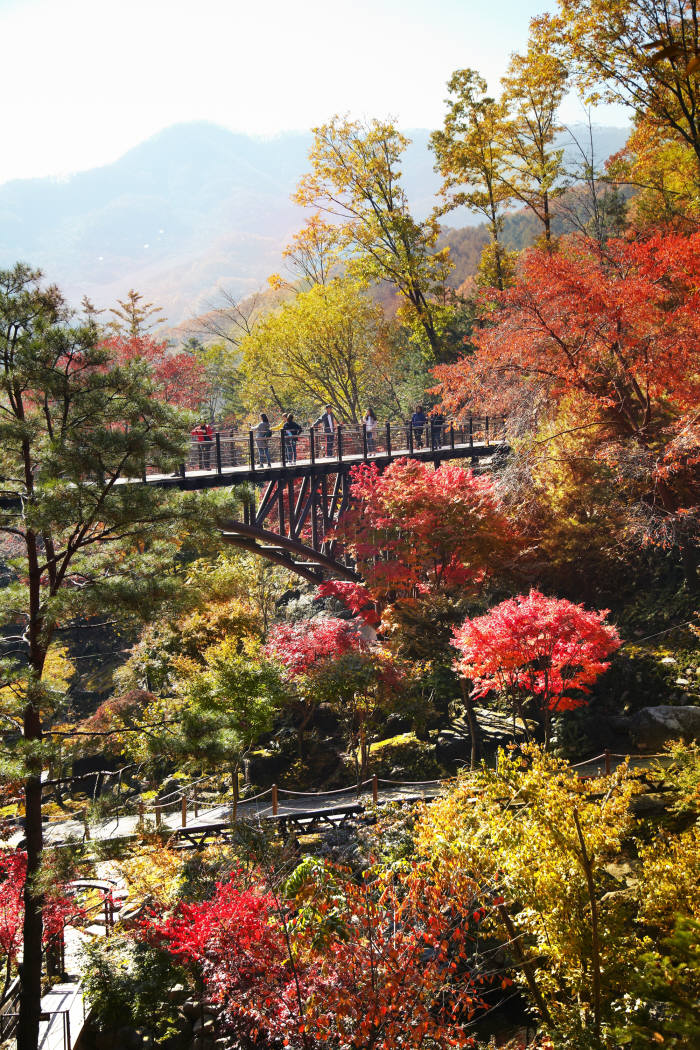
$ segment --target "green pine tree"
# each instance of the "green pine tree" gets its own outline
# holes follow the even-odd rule
[[[48,681],[47,655],[57,633],[93,614],[145,613],[167,592],[168,576],[173,577],[173,542],[185,518],[202,519],[196,498],[139,484],[124,484],[124,479],[141,478],[146,461],[170,472],[182,458],[188,442],[188,423],[175,408],[155,399],[147,364],[138,360],[117,368],[99,341],[95,323],[77,324],[57,288],[42,285],[40,273],[20,264],[0,274],[0,529],[6,586],[0,592],[0,667],[4,720],[3,776],[24,781],[28,870],[25,893],[24,953],[18,1046],[23,1050],[37,1050],[40,1005],[42,920],[39,874],[43,846],[41,772],[52,750],[52,727],[57,698]]]

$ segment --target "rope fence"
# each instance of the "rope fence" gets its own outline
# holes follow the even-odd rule
[[[134,821],[134,826],[143,825],[147,818],[152,818],[157,828],[165,824],[172,829],[176,826],[167,819],[179,814],[179,826],[184,827],[203,822],[219,809],[234,820],[251,816],[262,818],[322,811],[324,801],[331,804],[345,796],[371,795],[376,805],[384,794],[386,801],[398,801],[403,797],[432,797],[453,782],[456,777],[422,780],[396,780],[375,775],[359,783],[327,791],[300,791],[275,784],[252,795],[239,795],[237,776],[232,776],[230,789],[219,791],[217,799],[203,797],[202,792],[207,785],[221,784],[226,775],[217,773],[198,778],[161,797],[137,803],[136,808],[105,820],[104,824],[114,824],[117,829],[121,822]],[[634,767],[636,763],[646,765],[654,761],[673,761],[668,753],[626,755],[607,750],[569,766],[573,771],[584,770],[599,764],[599,772],[609,776],[620,761],[627,761]],[[44,827],[50,839],[52,829],[72,824],[82,826],[85,839],[91,838],[88,808],[73,815],[46,821]],[[582,772],[583,777],[595,775],[591,772]]]

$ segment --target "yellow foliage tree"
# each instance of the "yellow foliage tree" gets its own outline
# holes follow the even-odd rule
[[[430,356],[439,358],[445,310],[445,280],[450,268],[447,249],[437,250],[436,245],[440,230],[435,217],[420,222],[412,217],[401,181],[400,160],[410,141],[389,121],[373,120],[364,122],[335,115],[327,124],[314,128],[314,142],[310,153],[311,171],[301,179],[294,200],[305,207],[311,207],[331,216],[338,225],[338,246],[346,263],[348,275],[368,284],[385,280],[395,287]]]
[[[388,351],[385,343],[382,311],[354,281],[335,279],[325,284],[317,283],[275,312],[262,318],[241,344],[245,396],[249,404],[257,404],[262,410],[274,404],[280,412],[292,410],[301,420],[305,416],[315,419],[326,404],[331,405],[339,420],[358,423],[384,381]]]
[[[545,15],[531,20],[528,47],[525,55],[512,54],[507,72],[502,79],[504,103],[509,115],[503,126],[505,147],[508,157],[508,165],[503,180],[510,195],[530,209],[542,224],[545,243],[551,240],[551,201],[564,191],[564,149],[554,147],[555,136],[563,129],[558,121],[558,109],[567,87],[568,72],[564,63],[553,47],[554,27],[551,16]]]
[[[431,858],[435,875],[454,886],[455,872],[462,873],[470,900],[474,878],[484,887],[485,912],[512,952],[515,971],[546,1029],[572,1039],[567,1045],[612,1045],[602,1041],[612,1003],[622,992],[632,959],[629,948],[634,935],[619,899],[607,893],[614,883],[604,866],[617,857],[632,826],[630,804],[636,785],[624,764],[611,777],[584,783],[565,763],[532,746],[520,752],[500,753],[498,768],[460,779],[455,788],[424,811],[417,834],[418,855]]]
[[[576,77],[592,103],[602,98],[630,106],[657,127],[673,130],[688,144],[700,162],[700,21],[697,0],[580,0],[559,0],[560,16],[552,25],[574,63]]]

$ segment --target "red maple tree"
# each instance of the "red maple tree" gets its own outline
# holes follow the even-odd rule
[[[474,1043],[468,1029],[482,999],[467,959],[473,903],[462,901],[467,912],[461,913],[417,870],[383,880],[368,872],[358,880],[350,871],[330,864],[289,879],[293,887],[280,897],[265,889],[263,883],[245,885],[239,873],[227,884],[219,884],[212,900],[197,904],[180,903],[171,917],[150,919],[144,926],[144,935],[190,963],[203,979],[207,995],[224,1006],[220,1022],[240,1038],[309,1050],[332,1043],[341,1050],[416,1048],[428,1045],[444,1050]]]
[[[582,706],[590,687],[609,664],[607,659],[621,644],[616,628],[604,622],[608,610],[590,611],[565,599],[550,598],[533,589],[527,596],[518,596],[503,602],[481,617],[466,620],[453,634],[453,644],[459,654],[454,666],[461,675],[472,682],[472,697],[481,698],[493,691],[510,700],[521,716],[526,702],[531,700],[544,729],[545,744],[549,742],[551,718],[556,712]]]
[[[359,652],[366,648],[367,644],[352,621],[329,617],[293,623],[283,623],[272,626],[264,651],[266,656],[281,665],[284,676],[290,684],[290,688],[287,702],[296,718],[299,757],[303,757],[304,745],[304,736],[318,703],[318,694],[314,686],[314,677],[330,663],[349,652]]]
[[[197,409],[208,396],[204,366],[191,354],[184,352],[172,353],[166,342],[160,342],[147,335],[143,336],[116,336],[106,339],[103,344],[109,351],[116,363],[122,365],[134,360],[146,360],[151,366],[153,377],[160,399],[184,408]]]
[[[13,970],[23,943],[24,898],[27,863],[26,851],[6,849],[0,851],[0,950],[4,958],[3,996],[11,981]],[[42,907],[44,945],[51,945],[61,939],[66,925],[80,921],[85,915],[84,909],[76,903],[60,881],[51,881],[50,890],[45,894]]]
[[[4,976],[3,997],[9,985],[12,977],[12,969],[22,944],[23,910],[23,895],[26,870],[26,854],[16,850],[2,850],[0,854],[0,947],[4,960]]]
[[[355,590],[349,596],[355,606],[360,599],[383,606],[396,600],[455,588],[477,588],[490,568],[497,565],[512,548],[513,533],[497,497],[492,479],[475,475],[471,470],[447,462],[435,470],[432,465],[411,459],[393,461],[382,474],[375,464],[363,464],[353,469],[352,491],[353,503],[340,522],[336,534],[354,558],[366,584],[367,592]],[[342,590],[334,583],[332,591],[343,599]]]
[[[351,621],[331,617],[302,622],[277,624],[272,627],[265,649],[266,654],[280,663],[291,680],[310,674],[324,661],[336,658],[348,651],[363,649],[367,644]]]
[[[359,622],[330,617],[289,624],[279,624],[272,628],[265,650],[266,655],[281,664],[284,674],[291,686],[289,704],[296,709],[300,756],[303,750],[303,735],[318,704],[324,700],[335,708],[346,731],[348,747],[354,758],[359,783],[368,770],[370,743],[384,712],[399,701],[403,694],[404,678],[401,666],[387,650],[363,636]]]

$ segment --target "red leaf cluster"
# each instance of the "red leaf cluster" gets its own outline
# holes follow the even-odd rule
[[[185,408],[197,409],[207,395],[204,366],[192,355],[184,352],[172,353],[165,342],[159,342],[149,336],[136,336],[128,337],[116,336],[105,340],[103,344],[117,364],[123,365],[134,360],[145,360],[149,362],[158,394],[163,401]]]
[[[272,627],[265,651],[266,655],[282,664],[289,678],[293,679],[316,671],[326,662],[337,658],[347,652],[363,650],[367,644],[359,633],[354,623],[337,618],[326,618],[302,622],[278,624]]]
[[[479,385],[509,374],[544,381],[555,398],[572,392],[585,399],[585,408],[597,419],[607,421],[616,433],[645,439],[670,408],[679,417],[698,404],[700,384],[697,362],[700,351],[700,233],[689,237],[675,234],[659,234],[642,242],[608,240],[603,253],[582,239],[570,238],[555,252],[534,249],[524,254],[517,284],[503,292],[492,292],[484,298],[489,323],[473,337],[478,349],[476,361],[472,356],[435,369],[445,406],[454,411],[478,393]]]
[[[7,961],[14,962],[22,945],[24,913],[24,895],[27,861],[26,852],[19,850],[1,850],[0,855],[0,947]],[[61,883],[55,883],[44,897],[42,909],[44,943],[60,935],[67,923],[78,921],[84,914],[84,909],[78,906]]]
[[[615,627],[604,622],[607,610],[589,611],[564,599],[549,598],[534,589],[529,594],[504,601],[484,616],[467,620],[454,632],[453,643],[459,654],[454,667],[473,683],[473,696],[482,697],[493,690],[510,696],[515,693],[534,697],[540,709],[546,711],[571,709],[582,704],[590,686],[609,665],[607,657],[620,647],[620,639]]]
[[[346,608],[366,624],[373,627],[379,624],[380,619],[376,609],[376,605],[368,588],[363,584],[339,580],[326,580],[318,586],[318,594],[323,597],[334,597],[341,601]]]
[[[197,904],[180,903],[172,917],[147,921],[143,935],[165,945],[169,951],[195,966],[211,999],[224,1005],[222,1019],[242,1039],[264,1039],[303,1050],[332,1044],[340,1048],[374,1047],[379,1050],[430,1045],[441,1049],[471,1045],[468,1025],[480,1002],[475,980],[467,965],[467,924],[440,893],[414,872],[388,885],[368,877],[357,880],[344,869],[328,865],[322,882],[300,890],[294,899],[281,901],[261,887],[242,885],[240,872],[227,884],[219,884],[212,900]]]
[[[368,597],[379,604],[405,597],[454,587],[473,588],[478,586],[489,567],[498,562],[512,542],[512,531],[500,506],[491,478],[477,476],[470,470],[447,462],[435,471],[432,465],[411,459],[393,461],[382,474],[375,464],[363,464],[353,469],[352,494],[354,503],[341,521],[336,533],[355,559],[367,585]],[[354,591],[351,599],[360,598]]]

